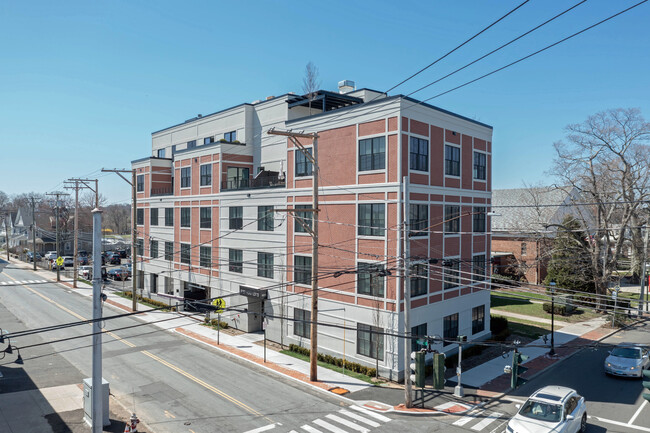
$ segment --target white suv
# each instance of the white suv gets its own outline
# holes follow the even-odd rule
[[[585,401],[575,390],[565,387],[552,385],[537,390],[520,408],[518,413],[509,421],[506,429],[506,433],[548,433],[552,432],[573,433],[585,433],[587,426],[587,417]]]
[[[55,260],[57,257],[57,252],[55,251],[48,251],[45,255],[44,257],[48,260]]]

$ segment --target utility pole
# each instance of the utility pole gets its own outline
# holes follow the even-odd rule
[[[91,188],[86,182],[93,181],[88,179],[77,179],[75,178],[64,181],[64,184],[70,184],[74,183],[74,186],[65,186],[66,189],[75,189],[75,201],[74,244],[73,283],[73,287],[77,289],[78,248],[78,236],[79,228],[78,224],[79,192],[79,188],[87,188],[93,190],[95,193],[95,198],[96,204],[95,208],[99,209],[98,202],[98,195],[97,180],[95,180],[95,189]]]
[[[411,300],[410,279],[410,248],[409,225],[409,177],[404,175],[403,179],[404,189],[403,233],[404,249],[403,266],[404,306],[404,333],[405,337],[410,335],[411,331],[410,326],[410,319],[409,315]],[[409,373],[407,374],[410,363],[411,342],[411,338],[404,338],[404,362],[405,406],[408,408],[412,407],[412,386]],[[399,312],[399,305],[397,309]]]
[[[56,235],[56,242],[57,260],[60,256],[60,252],[59,229],[59,197],[63,195],[69,195],[69,194],[57,191],[57,192],[49,193],[45,194],[51,196],[56,196]],[[57,282],[60,282],[60,267],[61,266],[57,265]]]
[[[101,294],[101,228],[102,211],[96,208],[92,211],[93,217],[93,318],[92,330],[93,328],[92,361],[92,396],[91,400],[92,430],[93,433],[101,433],[103,429],[103,415],[102,398],[103,394],[102,373],[102,341],[101,318],[102,317]]]
[[[32,241],[33,245],[32,252],[33,266],[33,270],[35,271],[37,270],[36,261],[36,234],[35,236],[36,228],[36,224],[35,199],[34,197],[30,197],[31,201],[32,217]]]
[[[11,212],[7,211],[3,218],[5,227],[5,242],[7,259],[8,263],[10,261],[9,246],[9,236],[7,219],[10,218],[10,213]]]
[[[111,172],[115,173],[125,181],[131,185],[132,193],[132,251],[131,255],[132,259],[132,310],[137,312],[137,250],[136,246],[137,236],[137,226],[136,217],[137,207],[136,174],[135,170],[102,169],[101,172]],[[121,174],[124,173],[131,173],[132,177],[131,182]]]
[[[641,279],[640,283],[639,306],[639,315],[643,312],[644,308],[650,310],[650,308],[646,308],[644,304],[645,302],[645,295],[647,279],[646,268],[647,256],[647,252],[649,237],[650,228],[646,222],[644,240],[644,253],[643,257]]]
[[[317,340],[318,334],[317,330],[318,316],[318,217],[319,210],[318,181],[318,133],[305,133],[277,131],[272,127],[267,133],[273,135],[286,136],[294,145],[313,165],[312,174],[312,181],[313,187],[312,198],[313,200],[312,209],[300,211],[313,211],[312,226],[310,233],[312,237],[311,290],[311,315],[310,338],[310,381],[317,381],[317,361],[318,349]],[[298,140],[299,138],[312,139],[312,152],[310,153]]]

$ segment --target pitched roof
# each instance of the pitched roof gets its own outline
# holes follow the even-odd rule
[[[532,188],[500,189],[492,190],[492,210],[496,213],[491,220],[492,232],[535,232],[545,230],[546,225],[561,223],[564,216],[570,213],[571,206],[560,206],[569,203],[576,197],[574,191],[555,187],[536,187]]]

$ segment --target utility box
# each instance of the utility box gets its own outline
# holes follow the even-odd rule
[[[92,425],[92,395],[93,391],[92,386],[92,378],[85,378],[83,381],[83,396],[84,420],[90,425]],[[109,409],[109,383],[103,377],[101,390],[102,396],[102,406],[103,426],[107,426],[110,425]]]

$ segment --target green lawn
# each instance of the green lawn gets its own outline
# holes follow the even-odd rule
[[[320,361],[318,361],[318,365],[320,366],[349,376],[375,385],[377,383],[372,382],[372,378],[362,374],[350,371],[351,370],[345,370],[341,367],[340,367]],[[299,354],[295,352],[287,350],[283,350],[279,352],[281,353],[299,359],[306,362],[310,361],[309,357],[305,355]]]
[[[501,295],[491,294],[491,308],[497,315],[499,310],[525,315],[547,319],[551,319],[551,314],[547,313],[543,310],[543,304],[531,302],[530,300],[512,296],[502,297]],[[590,310],[576,309],[573,314],[567,316],[555,315],[555,318],[561,321],[573,323],[591,319],[601,315]]]

